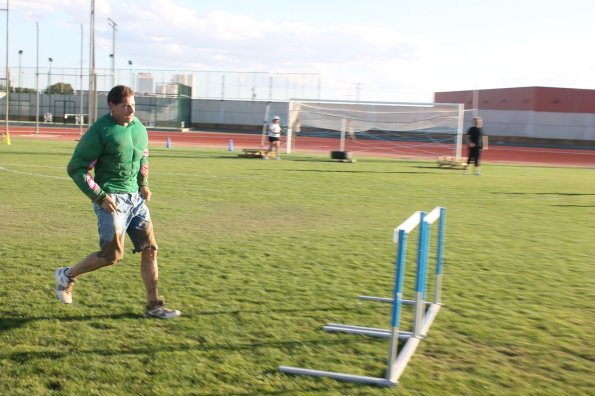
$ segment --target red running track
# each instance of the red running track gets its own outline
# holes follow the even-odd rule
[[[564,166],[595,167],[595,150],[581,149],[525,147],[513,146],[492,145],[482,154],[482,160],[487,162],[537,164]],[[172,146],[215,148],[228,149],[229,140],[233,140],[234,150],[239,151],[244,148],[260,148],[261,135],[229,132],[205,132],[149,131],[150,144],[154,146],[159,145],[165,147],[168,137]],[[429,143],[409,142],[394,142],[371,140],[363,140],[353,141],[347,140],[345,150],[352,152],[355,157],[362,156],[370,156],[390,158],[416,158],[433,159],[440,155],[454,156],[452,146]],[[79,128],[41,127],[39,133],[35,135],[35,128],[31,126],[11,126],[10,133],[13,139],[42,139],[75,140],[79,139]],[[299,153],[327,153],[333,150],[339,150],[339,143],[337,139],[304,137],[296,140],[294,152]]]

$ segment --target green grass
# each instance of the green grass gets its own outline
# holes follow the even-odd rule
[[[594,169],[517,166],[486,164],[481,177],[463,176],[460,171],[438,169],[431,162],[367,159],[351,164],[330,162],[325,157],[287,156],[283,162],[237,159],[233,153],[213,150],[152,148],[151,154],[152,213],[159,245],[160,287],[170,306],[183,311],[183,317],[170,321],[142,319],[144,292],[139,273],[139,257],[128,253],[120,264],[81,276],[76,284],[73,305],[62,305],[55,299],[53,273],[57,266],[72,265],[97,248],[96,220],[89,203],[64,173],[75,143],[13,139],[12,146],[0,145],[0,304],[0,394],[30,394],[363,395],[517,395],[594,394],[595,254],[595,173]],[[447,220],[443,308],[395,388],[387,389],[317,378],[289,376],[276,371],[280,364],[384,377],[387,341],[363,336],[324,333],[320,326],[330,322],[389,327],[389,305],[355,300],[357,294],[390,295],[395,253],[391,231],[415,210],[430,210],[438,205],[447,207]],[[407,297],[411,298],[416,243],[409,243]],[[407,326],[412,315],[406,310],[403,320]]]

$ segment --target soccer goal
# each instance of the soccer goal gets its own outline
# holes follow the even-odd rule
[[[292,99],[289,104],[289,115],[287,135],[287,153],[298,150],[300,146],[311,149],[327,150],[352,151],[362,154],[380,154],[404,157],[427,157],[448,156],[461,157],[464,111],[463,104],[370,102],[308,100]]]

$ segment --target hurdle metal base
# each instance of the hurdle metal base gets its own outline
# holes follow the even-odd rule
[[[393,386],[397,383],[383,378],[357,375],[335,372],[309,369],[286,366],[279,366],[278,369],[283,372],[294,375],[303,375],[321,377],[329,377],[338,380],[382,386]]]
[[[389,303],[393,303],[394,300],[392,298],[380,297],[363,295],[359,295],[357,298],[361,300],[370,301],[382,302]],[[415,305],[417,301],[413,300],[401,300],[401,304],[406,305]],[[424,304],[429,305],[433,303],[429,301]]]
[[[323,329],[328,332],[340,332],[352,334],[365,335],[383,338],[391,338],[391,331],[387,329],[368,327],[350,325],[344,324],[340,324],[330,323],[323,327]],[[413,332],[399,332],[398,339],[405,339],[409,338],[413,336]]]
[[[379,328],[359,326],[344,324],[330,323],[323,327],[323,329],[328,332],[340,332],[354,334],[373,336],[383,338],[391,338],[391,330]],[[431,326],[441,307],[441,304],[427,302],[426,305],[430,306],[423,316],[423,321],[421,325],[420,333],[416,336],[420,338],[425,338]],[[413,332],[400,331],[398,335],[398,339],[407,339],[415,336]]]
[[[411,332],[398,332],[398,338],[407,340],[397,355],[395,360],[389,364],[385,378],[356,375],[344,373],[286,366],[279,366],[278,369],[282,372],[295,375],[303,375],[332,378],[337,380],[355,382],[387,387],[397,385],[399,379],[420,343],[426,336],[442,305],[429,302],[430,306],[425,313],[421,328],[420,335],[418,336]],[[392,333],[390,330],[368,327],[330,323],[322,328],[330,332],[342,332],[352,334],[359,334],[379,337],[384,338],[390,338]]]
[[[422,325],[421,331],[421,335],[422,337],[426,337],[432,324],[436,317],[441,307],[441,304],[431,303],[429,309],[426,311]]]
[[[412,337],[407,340],[405,344],[397,356],[397,357],[387,373],[388,381],[392,383],[396,384],[404,371],[407,365],[421,341],[423,339],[415,337]]]

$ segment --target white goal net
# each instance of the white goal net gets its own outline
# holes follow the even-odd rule
[[[369,102],[315,101],[293,99],[289,104],[288,136],[287,151],[312,148],[357,152],[363,154],[385,154],[391,156],[404,156],[423,157],[448,156],[461,157],[461,152],[464,112],[462,104]]]

